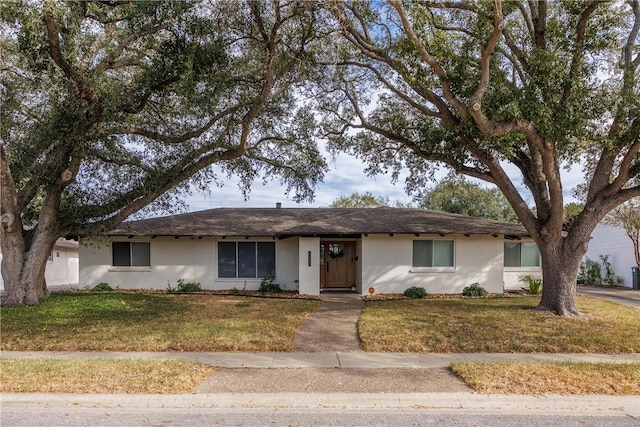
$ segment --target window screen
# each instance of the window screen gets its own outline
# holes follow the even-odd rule
[[[238,242],[238,277],[245,278],[256,278],[256,242]]]
[[[504,243],[504,266],[511,267],[520,267],[520,243]]]
[[[275,277],[275,244],[271,242],[257,242],[257,273],[258,277],[263,278]]]
[[[232,278],[236,277],[236,242],[218,242],[218,276],[222,278]]]
[[[415,267],[454,267],[454,240],[413,240],[413,261],[412,265]]]
[[[258,278],[275,277],[275,243],[271,242],[218,242],[218,277],[225,278]]]
[[[413,243],[413,267],[433,267],[433,241],[429,240],[414,240]]]
[[[146,242],[112,242],[112,266],[150,266],[150,243]]]
[[[524,242],[520,243],[504,243],[504,267],[540,267],[540,255],[536,244],[531,242]]]
[[[521,243],[521,267],[535,267],[540,266],[540,255],[536,243]]]

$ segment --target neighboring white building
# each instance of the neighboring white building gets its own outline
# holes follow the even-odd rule
[[[47,262],[45,273],[46,282],[48,286],[65,285],[77,286],[79,282],[79,263],[78,242],[76,241],[59,238],[55,243]],[[0,274],[0,289],[4,289],[4,281]],[[0,251],[0,263],[2,260],[2,254]]]
[[[636,262],[632,242],[623,228],[615,227],[603,224],[599,224],[592,233],[588,250],[585,257],[601,263],[600,255],[608,255],[608,259],[611,264],[616,275],[622,278],[625,286],[631,287],[633,285],[631,268],[636,266]]]
[[[284,288],[315,296],[323,289],[352,289],[360,294],[367,294],[372,287],[376,293],[400,293],[410,286],[421,286],[431,293],[460,293],[464,287],[477,282],[488,291],[501,293],[506,288],[520,288],[519,278],[526,274],[541,275],[539,252],[522,226],[434,211],[382,207],[369,209],[287,209],[279,208],[219,209],[125,223],[101,241],[80,242],[80,287],[92,287],[101,282],[123,289],[166,289],[168,282],[174,287],[179,279],[201,283],[203,289],[257,289],[263,277],[274,277]]]

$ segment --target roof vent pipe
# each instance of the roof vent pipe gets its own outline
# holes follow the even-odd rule
[[[282,203],[278,202],[276,204],[276,208],[278,209],[282,208]]]

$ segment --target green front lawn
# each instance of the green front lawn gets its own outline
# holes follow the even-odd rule
[[[0,349],[7,351],[253,351],[291,351],[296,327],[321,302],[298,299],[274,299],[208,295],[204,294],[182,295],[143,293],[54,293],[37,306],[5,307],[0,311]]]
[[[383,352],[419,352],[442,353],[485,352],[501,353],[516,352],[579,353],[631,353],[640,352],[640,310],[609,302],[586,297],[578,297],[578,306],[585,318],[567,318],[536,310],[540,296],[508,298],[503,297],[470,299],[457,298],[375,301],[367,302],[358,325],[361,338],[366,351]]]

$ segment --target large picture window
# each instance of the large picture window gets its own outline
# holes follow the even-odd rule
[[[141,266],[146,267],[150,266],[150,242],[112,242],[112,266]]]
[[[412,267],[454,267],[454,240],[413,240],[413,258]]]
[[[258,278],[275,277],[275,242],[218,242],[218,276],[221,278]]]
[[[504,267],[540,267],[540,255],[536,244],[529,242],[524,242],[520,243],[504,243]]]

